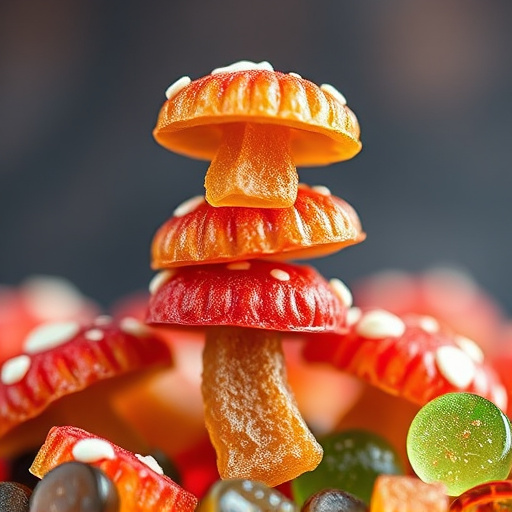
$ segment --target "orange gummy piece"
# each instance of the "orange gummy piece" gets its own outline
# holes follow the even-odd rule
[[[445,494],[443,485],[435,483],[429,484],[422,481],[417,478],[408,476],[386,475],[380,475],[376,480],[371,500],[370,512],[447,512],[449,508],[449,497]]]
[[[217,463],[220,475],[224,479],[235,479],[246,478],[262,482],[272,487],[294,478],[307,471],[312,471],[320,463],[323,452],[300,415],[295,400],[287,383],[285,364],[279,333],[264,330],[229,327],[209,328],[203,358],[203,381],[202,388],[205,406],[205,419],[212,443],[217,453]]]
[[[251,123],[234,123],[223,126],[223,136],[219,149],[208,170],[205,178],[206,200],[213,206],[242,206],[260,208],[286,208],[293,205],[297,197],[298,179],[296,168],[291,156],[290,141],[290,129],[286,127]]]

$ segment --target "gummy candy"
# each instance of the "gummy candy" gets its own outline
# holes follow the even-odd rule
[[[460,495],[451,505],[450,512],[504,512],[512,510],[512,481],[508,480],[485,483],[472,488]]]
[[[466,393],[450,393],[439,397],[425,405],[412,421],[407,439],[407,449],[411,465],[418,476],[426,482],[442,482],[446,487],[447,494],[457,496],[468,489],[484,482],[506,478],[512,466],[512,429],[509,421],[502,411],[491,402],[477,395]]]
[[[327,489],[313,494],[303,505],[300,512],[367,512],[368,508],[365,503],[349,493],[336,489]]]
[[[374,482],[379,474],[400,474],[404,472],[403,465],[393,447],[384,439],[370,432],[362,430],[348,430],[328,435],[318,440],[324,449],[324,457],[316,470],[301,475],[292,482],[292,489],[294,498],[300,505],[312,494],[326,488],[334,488],[346,491],[369,504]]]

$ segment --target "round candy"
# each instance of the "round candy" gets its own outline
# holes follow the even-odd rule
[[[36,487],[32,495],[30,512],[47,512],[51,510],[57,512],[116,512],[120,511],[119,495],[113,482],[103,471],[87,464],[79,462],[68,462],[58,466],[47,474]]]
[[[512,481],[508,480],[506,481],[498,481],[489,483],[485,483],[473,488],[459,496],[451,505],[450,512],[486,512],[512,510]]]
[[[403,474],[402,462],[392,446],[385,439],[363,430],[349,430],[329,435],[319,440],[324,450],[324,456],[318,467],[314,471],[302,474],[292,482],[292,490],[295,501],[301,504],[313,494],[327,488],[333,488],[346,491],[369,504],[375,479],[381,474]]]
[[[301,512],[367,512],[368,508],[365,503],[352,495],[343,491],[335,489],[326,489],[315,494],[308,499],[301,508]]]
[[[491,402],[477,395],[466,393],[450,393],[441,396],[425,405],[418,413],[411,424],[407,439],[407,450],[411,465],[419,477],[426,482],[442,482],[445,486],[448,495],[457,496],[470,488],[488,481],[505,479],[509,474],[512,464],[512,435],[510,422],[503,412]]]
[[[257,512],[297,512],[297,508],[295,504],[288,499],[280,492],[260,482],[249,480],[238,479],[217,481],[210,489],[197,508],[197,512],[242,512],[246,511]]]
[[[29,512],[29,500],[32,493],[32,490],[22,484],[14,482],[0,482],[0,511],[19,512]]]

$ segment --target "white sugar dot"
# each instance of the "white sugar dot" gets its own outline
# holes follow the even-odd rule
[[[331,192],[329,188],[323,185],[318,185],[311,187],[311,189],[321,195],[326,196],[330,196],[331,194]]]
[[[228,73],[241,71],[256,70],[261,70],[274,71],[272,66],[268,61],[264,61],[257,63],[250,61],[243,60],[234,63],[228,66],[214,69],[211,73],[212,75],[224,73]]]
[[[289,72],[289,75],[296,78],[301,79],[302,79],[302,76],[299,74],[295,72]]]
[[[163,469],[161,467],[158,463],[153,457],[149,455],[145,456],[139,454],[135,454],[135,457],[151,469],[158,474],[163,475],[164,473]]]
[[[437,366],[440,372],[451,384],[460,389],[466,389],[474,378],[476,371],[473,360],[463,351],[456,347],[447,345],[438,348],[435,354],[435,358]]]
[[[105,440],[89,438],[90,439],[83,439],[76,442],[72,449],[72,454],[74,459],[80,462],[89,463],[95,462],[106,459],[114,460],[116,458],[114,450],[111,444]]]
[[[352,293],[351,292],[345,283],[343,283],[340,279],[334,278],[329,281],[329,283],[334,292],[345,306],[349,308],[352,307],[353,301]]]
[[[156,274],[151,280],[149,284],[149,290],[152,295],[156,293],[161,286],[172,278],[177,272],[173,269],[167,269]]]
[[[242,261],[238,262],[233,262],[226,265],[227,270],[246,270],[250,269],[251,265],[250,262],[246,261]]]
[[[102,326],[110,324],[112,321],[112,317],[109,315],[101,315],[97,317],[96,318],[93,323],[98,326]]]
[[[360,308],[356,307],[351,307],[347,312],[347,322],[348,326],[351,326],[357,323],[360,319],[362,315],[362,312]]]
[[[435,318],[430,316],[424,315],[417,318],[418,326],[427,333],[434,334],[438,332],[440,327],[439,322]]]
[[[102,330],[97,328],[87,330],[84,334],[84,336],[87,340],[92,341],[100,341],[104,338],[105,334]]]
[[[345,98],[342,93],[337,90],[336,88],[329,84],[323,84],[319,87],[323,92],[327,93],[333,97],[335,99],[342,105],[346,105],[347,103],[346,99]]]
[[[32,354],[49,350],[68,342],[77,334],[80,329],[78,322],[56,322],[54,323],[46,323],[39,326],[30,332],[25,341],[24,346],[25,351]]]
[[[287,272],[280,269],[275,268],[270,271],[270,275],[274,278],[280,281],[288,281],[290,280],[290,276]]]
[[[173,215],[176,217],[182,217],[192,212],[199,206],[205,202],[204,196],[197,195],[187,200],[182,203],[174,210]]]
[[[22,380],[28,371],[31,364],[31,360],[29,356],[25,355],[22,355],[9,359],[3,363],[0,376],[1,382],[5,385],[9,385],[14,384]]]
[[[384,310],[373,310],[363,314],[356,327],[357,334],[366,338],[375,339],[390,337],[399,337],[405,332],[405,324],[400,318],[393,314]]]
[[[191,83],[191,79],[187,76],[183,76],[177,80],[172,84],[168,87],[165,93],[166,98],[169,100],[175,96],[183,89]]]
[[[467,337],[461,335],[457,335],[455,339],[455,343],[468,355],[470,356],[472,360],[479,364],[483,363],[484,359],[484,354],[480,346],[473,340]]]
[[[148,336],[151,332],[149,328],[144,324],[140,321],[132,317],[126,317],[120,320],[119,325],[122,331],[128,334],[131,334],[138,337],[143,336]]]

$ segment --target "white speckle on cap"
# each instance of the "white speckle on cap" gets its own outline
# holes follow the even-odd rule
[[[257,63],[250,61],[243,60],[234,63],[228,66],[214,69],[211,73],[213,75],[217,74],[243,71],[254,70],[261,70],[274,71],[272,66],[268,61],[264,61]]]
[[[405,332],[405,324],[399,317],[387,311],[378,309],[369,311],[363,314],[356,327],[356,333],[365,338],[375,339],[391,337],[399,337]]]
[[[435,354],[435,358],[436,364],[440,372],[451,384],[460,389],[464,389],[468,387],[475,377],[476,370],[473,360],[462,350],[454,346],[447,345],[437,348]]]
[[[25,340],[24,349],[26,352],[31,354],[50,350],[60,345],[67,343],[77,334],[80,329],[78,322],[55,322],[53,323],[46,323],[39,326],[30,332]]]
[[[362,315],[362,312],[360,308],[356,307],[351,307],[347,312],[347,322],[348,326],[351,326],[357,323],[360,319]]]
[[[135,454],[135,457],[151,469],[158,474],[163,475],[164,473],[163,469],[161,467],[155,459],[155,458],[149,455],[145,456],[139,454]]]
[[[329,84],[323,84],[319,87],[323,92],[327,93],[333,97],[335,99],[342,105],[346,105],[347,103],[346,99],[343,94],[339,91],[333,86]]]
[[[154,295],[162,285],[171,279],[177,272],[173,269],[168,269],[155,274],[151,280],[149,284],[149,291],[151,295]]]
[[[200,205],[205,202],[204,196],[199,196],[199,195],[191,198],[187,200],[182,203],[174,210],[173,215],[176,217],[182,217],[194,211]]]
[[[106,459],[113,460],[116,458],[114,449],[110,443],[104,440],[100,439],[88,438],[90,439],[83,439],[76,442],[72,449],[73,458],[77,461],[87,463],[95,462]]]
[[[101,315],[97,317],[96,318],[93,323],[96,325],[101,326],[107,325],[111,323],[112,321],[112,317],[109,315]]]
[[[290,274],[285,271],[284,270],[275,268],[270,271],[270,275],[274,278],[280,281],[289,281],[290,279]]]
[[[104,338],[105,334],[102,330],[97,328],[87,330],[84,334],[84,336],[87,340],[92,341],[100,341]]]
[[[312,190],[321,195],[326,196],[330,196],[331,194],[331,192],[329,188],[323,185],[318,185],[311,187]]]
[[[455,342],[466,354],[470,356],[472,360],[479,364],[483,363],[484,359],[484,354],[480,346],[473,340],[467,337],[461,335],[455,336]]]
[[[165,93],[166,98],[169,100],[175,96],[183,89],[191,83],[191,79],[187,76],[183,76],[177,80],[172,84],[168,87]]]
[[[337,278],[334,278],[329,281],[329,283],[334,292],[342,302],[345,307],[351,308],[353,303],[352,293],[344,282]]]
[[[246,261],[241,261],[237,262],[233,262],[226,265],[227,270],[246,270],[250,269],[251,265],[250,262]]]
[[[302,76],[299,74],[295,72],[289,72],[289,75],[296,78],[301,79],[302,79]]]
[[[3,363],[0,376],[1,382],[5,385],[9,385],[14,384],[22,380],[25,376],[29,369],[31,364],[31,358],[27,355],[20,355],[7,360]]]
[[[439,322],[433,317],[426,315],[418,317],[418,326],[427,333],[434,334],[438,332],[440,327]]]
[[[144,324],[140,321],[132,317],[125,317],[120,320],[119,325],[121,330],[126,333],[139,337],[144,336],[148,336],[151,332],[149,328]]]

